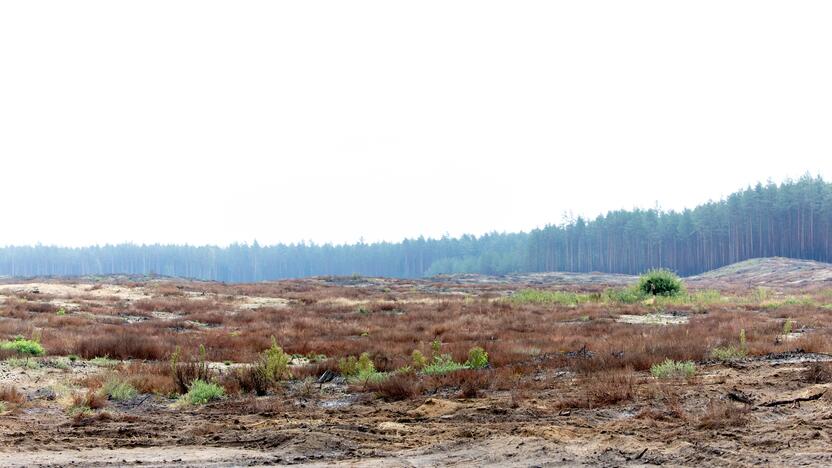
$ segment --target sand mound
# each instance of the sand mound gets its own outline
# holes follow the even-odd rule
[[[778,257],[752,259],[730,265],[685,279],[688,283],[698,285],[719,287],[720,283],[732,285],[755,287],[759,286],[772,287],[810,287],[815,285],[827,287],[832,285],[832,264],[820,262]]]
[[[460,409],[461,405],[456,402],[442,399],[430,398],[418,407],[407,412],[411,416],[422,418],[435,418],[451,414]]]

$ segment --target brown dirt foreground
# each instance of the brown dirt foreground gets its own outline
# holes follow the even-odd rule
[[[100,466],[113,464],[151,466],[226,466],[291,464],[318,466],[335,464],[361,466],[497,465],[501,466],[640,465],[667,464],[677,466],[730,465],[829,465],[832,461],[829,436],[832,410],[826,384],[800,384],[800,377],[810,362],[829,359],[826,355],[792,354],[736,361],[729,367],[714,364],[703,369],[694,381],[669,392],[658,389],[647,375],[637,386],[641,391],[656,392],[655,402],[591,409],[563,410],[553,404],[558,394],[569,393],[569,379],[563,379],[562,388],[523,398],[496,391],[484,398],[451,400],[434,398],[388,403],[372,399],[351,397],[280,400],[270,397],[212,404],[197,408],[174,409],[157,397],[110,407],[107,418],[76,423],[45,403],[2,419],[3,446],[0,459],[3,466]],[[708,420],[706,402],[723,399],[729,412]],[[728,394],[748,399],[749,404],[731,401]]]

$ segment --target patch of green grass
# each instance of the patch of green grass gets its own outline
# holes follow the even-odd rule
[[[106,395],[109,399],[117,401],[128,400],[138,395],[138,391],[129,383],[114,377],[112,377],[105,382],[101,389],[102,394]]]
[[[813,307],[817,305],[815,301],[811,297],[805,296],[801,296],[797,297],[793,296],[789,296],[784,300],[782,304],[785,305],[800,306]]]
[[[0,413],[2,413],[6,411],[6,404],[4,401],[0,401]]]
[[[771,295],[770,289],[763,287],[757,287],[750,295],[751,300],[760,303],[768,301]]]
[[[375,370],[368,372],[362,372],[348,379],[351,383],[379,383],[385,380],[389,377],[388,373],[384,372],[380,372]]]
[[[567,305],[572,306],[589,302],[592,300],[591,295],[565,291],[552,291],[532,289],[524,289],[516,292],[507,298],[509,301],[516,304],[530,304],[553,305]]]
[[[711,356],[716,359],[723,361],[729,361],[746,357],[747,351],[739,347],[733,346],[725,346],[723,347],[717,347],[711,350]]]
[[[108,355],[101,357],[96,357],[89,360],[89,363],[101,367],[106,367],[110,368],[115,367],[120,364],[119,360],[110,359]]]
[[[14,368],[33,369],[38,369],[42,367],[41,362],[33,359],[25,358],[9,358],[4,361],[10,366]]]
[[[675,361],[667,358],[664,362],[658,364],[654,364],[650,370],[652,376],[659,379],[680,378],[691,378],[696,372],[695,364],[691,361]]]
[[[434,361],[426,366],[422,368],[422,373],[426,375],[437,375],[464,369],[469,368],[465,365],[454,361],[450,355],[447,354],[443,355],[439,355],[435,356]]]
[[[643,300],[646,296],[636,287],[631,287],[627,288],[608,288],[603,292],[602,297],[605,302],[628,304],[634,304]]]
[[[92,409],[87,406],[81,405],[71,405],[67,410],[68,415],[72,417],[81,418],[89,417],[93,415]]]
[[[45,358],[42,362],[43,365],[47,367],[58,368],[56,369],[66,370],[70,368],[69,359],[62,357],[57,357],[55,358]]]
[[[808,296],[789,296],[779,300],[771,300],[761,303],[760,306],[766,309],[771,310],[786,306],[794,306],[815,307],[820,306],[814,299]]]
[[[192,382],[187,393],[182,396],[182,399],[187,403],[193,405],[200,405],[208,403],[212,401],[219,400],[225,396],[224,389],[220,386],[216,384],[197,379]]]

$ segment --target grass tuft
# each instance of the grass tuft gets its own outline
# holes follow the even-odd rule
[[[676,361],[669,359],[667,359],[659,364],[655,364],[650,368],[651,375],[658,379],[681,378],[691,378],[696,372],[695,364],[691,361]]]

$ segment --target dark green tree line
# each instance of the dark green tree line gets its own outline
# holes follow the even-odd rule
[[[527,269],[534,271],[599,271],[636,274],[652,268],[668,268],[684,275],[695,274],[749,258],[779,256],[832,262],[832,185],[819,178],[805,177],[781,184],[762,184],[737,192],[718,202],[710,202],[682,212],[649,210],[614,211],[588,222],[581,218],[561,226],[550,226],[530,232]]]
[[[360,243],[347,245],[285,244],[262,246],[258,244],[235,244],[225,247],[210,246],[121,244],[75,248],[48,246],[13,246],[0,248],[0,276],[73,276],[119,274],[154,274],[233,282],[242,282],[324,275],[353,275],[400,277],[417,277],[446,273],[472,273],[501,274],[523,271],[594,271],[637,274],[652,268],[667,268],[683,275],[695,274],[748,258],[773,256],[832,261],[832,185],[819,178],[806,176],[797,181],[761,184],[737,192],[718,202],[710,202],[682,212],[639,209],[614,211],[590,220],[582,218],[525,233],[494,233],[478,236],[407,239],[401,242]]]

